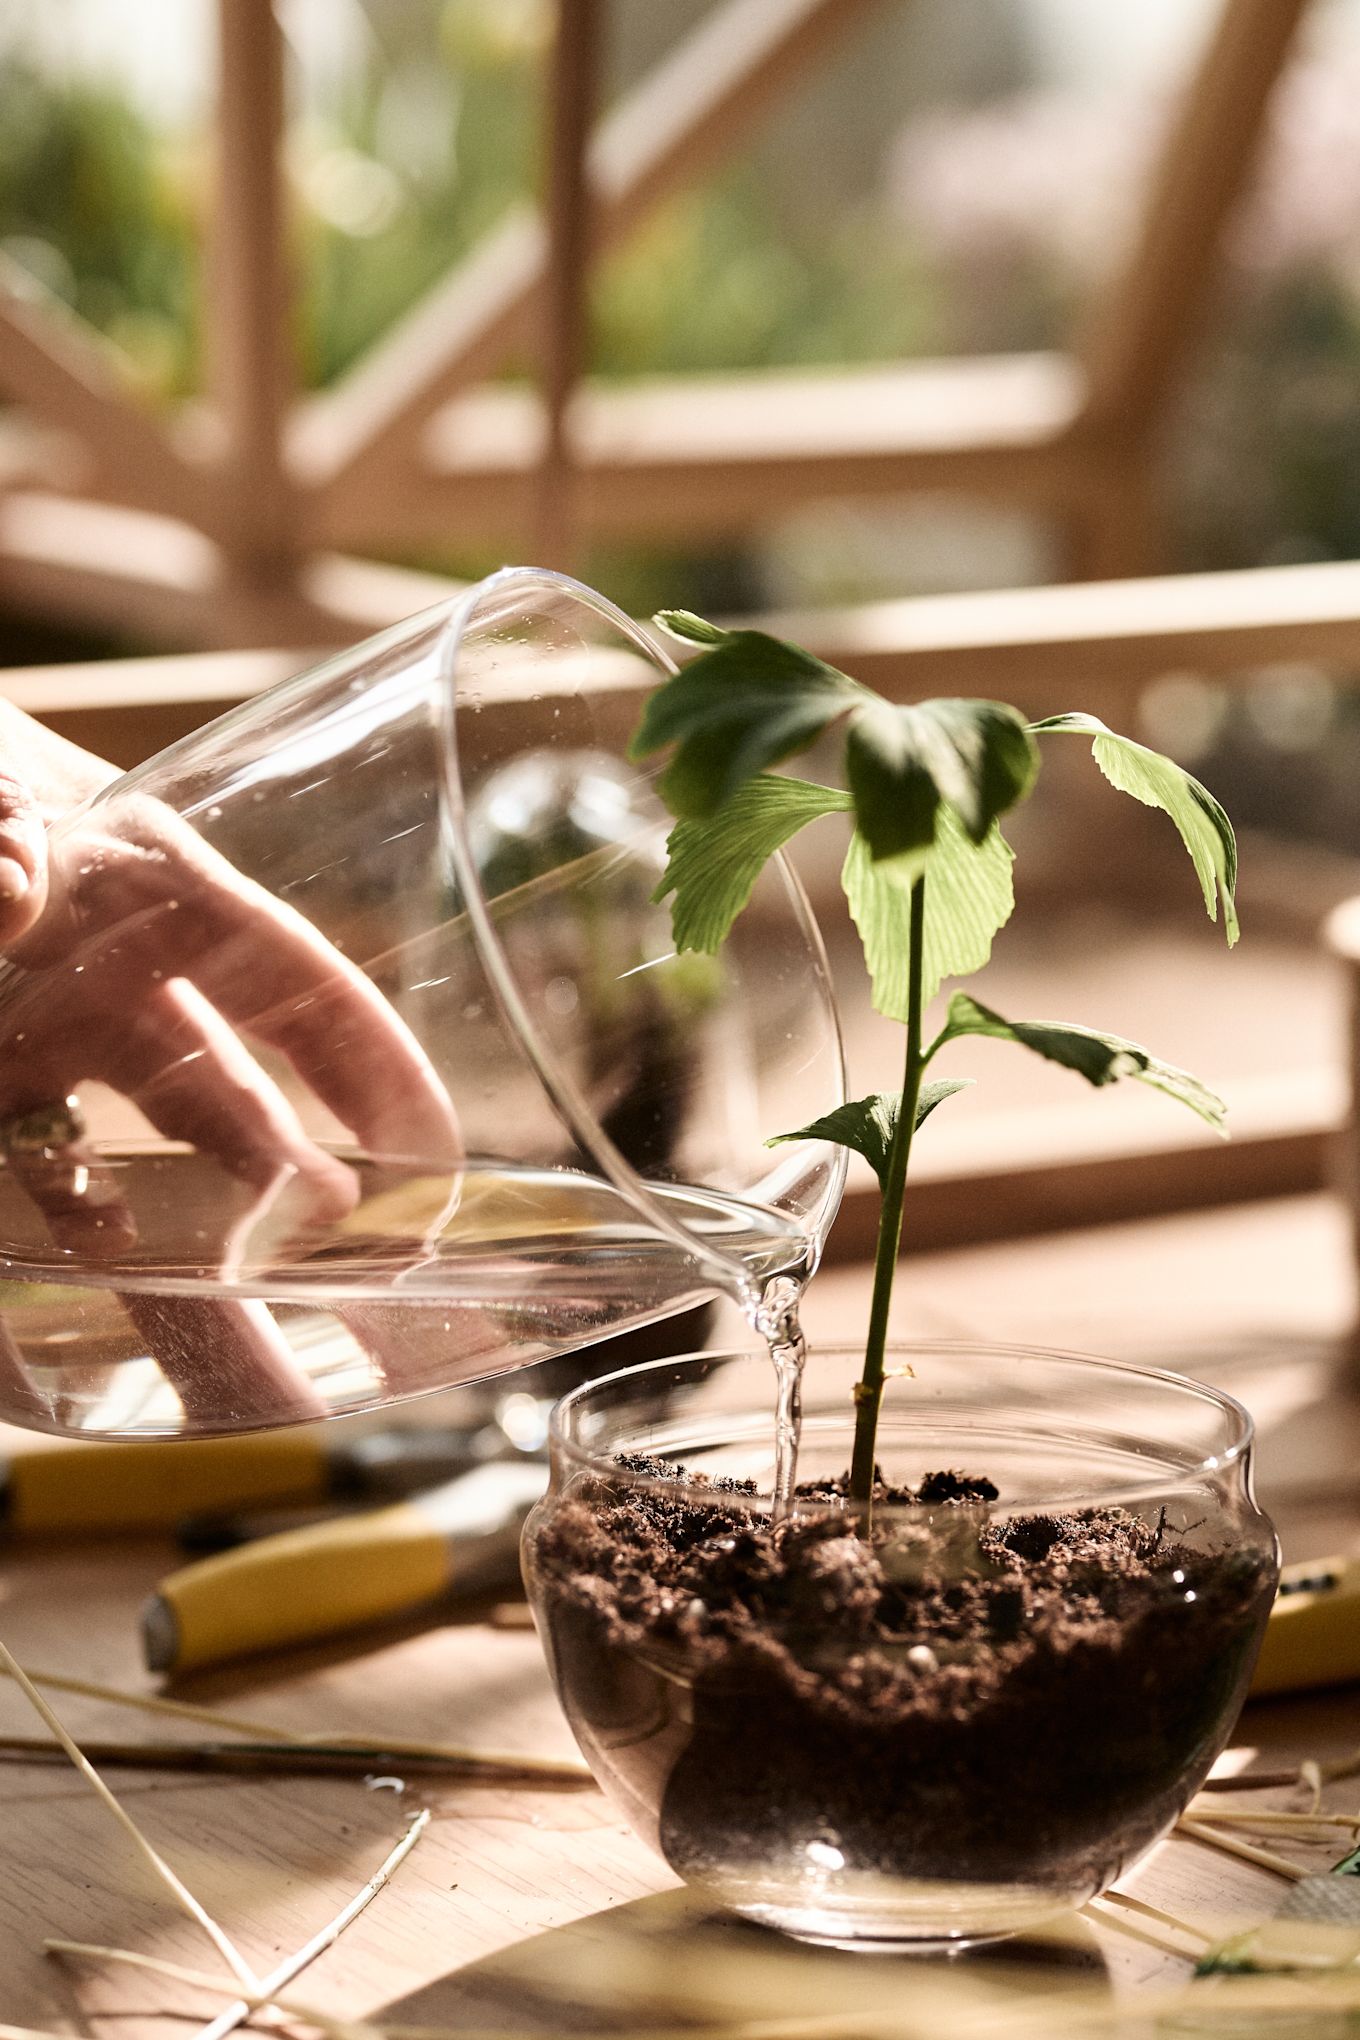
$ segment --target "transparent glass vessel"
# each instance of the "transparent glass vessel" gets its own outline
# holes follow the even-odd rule
[[[1251,1495],[1251,1419],[1232,1399],[1172,1375],[1058,1354],[925,1345],[895,1352],[915,1378],[891,1382],[878,1440],[886,1491],[868,1520],[836,1483],[849,1466],[856,1353],[813,1351],[806,1376],[798,1500],[777,1529],[771,1526],[771,1368],[763,1353],[694,1356],[606,1377],[565,1398],[553,1420],[551,1489],[524,1532],[525,1577],[561,1701],[591,1770],[621,1812],[681,1876],[740,1913],[814,1942],[885,1949],[965,1941],[1021,1929],[1101,1891],[1172,1826],[1225,1744],[1244,1696],[1279,1574],[1274,1534]]]
[[[566,578],[513,568],[230,713],[115,783],[51,831],[52,897],[38,929],[0,971],[0,1417],[46,1430],[109,1436],[172,1436],[308,1420],[494,1374],[814,1264],[843,1183],[844,1156],[821,1142],[769,1151],[763,1138],[843,1099],[843,1062],[823,951],[804,897],[786,864],[770,867],[720,958],[675,954],[668,905],[655,900],[671,818],[625,748],[644,694],[673,669],[664,651],[610,603]]]

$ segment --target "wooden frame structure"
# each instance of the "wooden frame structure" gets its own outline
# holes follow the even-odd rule
[[[1102,691],[1118,702],[1156,673],[1187,663],[1232,683],[1263,661],[1293,657],[1353,659],[1360,644],[1360,565],[1325,565],[1077,585],[979,597],[917,600],[804,618],[767,618],[896,695],[993,689],[1037,709],[1061,705],[1079,679],[1082,701],[1100,707]],[[1331,1074],[1257,1079],[1234,1104],[1234,1141],[1227,1147],[1169,1133],[1110,1153],[1068,1143],[1045,1114],[1040,1153],[1033,1119],[990,1130],[991,1146],[914,1180],[909,1196],[909,1235],[921,1250],[1331,1187],[1355,1176],[1344,1097]],[[288,676],[308,660],[303,651],[257,650],[26,669],[5,675],[7,696],[74,740],[126,766]],[[877,1200],[851,1190],[833,1242],[837,1259],[871,1254]],[[602,731],[616,725],[620,743],[635,723],[641,698],[629,683],[598,704]],[[1331,939],[1355,979],[1360,946],[1353,912]]]
[[[134,400],[112,349],[36,292],[14,265],[0,265],[0,388],[24,421],[0,448],[0,601],[90,620],[171,645],[232,646],[341,641],[417,606],[434,592],[429,578],[364,565],[364,550],[466,535],[565,563],[584,534],[707,537],[754,528],[798,501],[940,489],[1026,503],[1062,526],[1074,575],[1094,578],[1146,569],[1156,552],[1152,478],[1159,430],[1213,287],[1224,226],[1249,174],[1272,91],[1307,0],[1226,0],[1212,43],[1185,94],[1128,258],[1073,353],[816,373],[661,379],[619,390],[581,376],[589,259],[622,240],[657,204],[728,156],[825,52],[867,20],[876,0],[725,0],[619,103],[593,122],[606,0],[559,0],[545,209],[510,216],[334,387],[308,398],[295,392],[286,355],[285,50],[273,0],[219,0],[218,145],[207,400],[180,418],[159,419]],[[512,350],[538,342],[539,390],[485,386]]]

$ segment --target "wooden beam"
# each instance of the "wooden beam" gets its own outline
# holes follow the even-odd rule
[[[1034,354],[839,370],[750,372],[721,376],[649,378],[623,384],[588,381],[576,392],[571,419],[577,507],[583,528],[598,537],[726,535],[759,527],[798,503],[932,488],[1064,510],[1099,486],[1086,450],[1067,438],[1082,401],[1083,381],[1063,355]],[[322,507],[319,528],[328,542],[348,547],[466,531],[511,541],[533,527],[535,492],[548,448],[545,405],[532,389],[494,386],[467,393],[443,409],[426,434],[421,463],[404,471],[400,487],[342,495]]]
[[[329,647],[351,643],[457,592],[459,582],[328,553],[310,558],[291,587],[250,586],[227,572],[221,550],[202,533],[181,522],[130,509],[33,491],[16,490],[0,498],[0,603],[21,612],[65,618],[103,631],[120,630],[142,641],[229,649],[295,643]],[[109,662],[103,669],[112,688],[119,662]]]
[[[1127,701],[1129,690],[1166,671],[1190,669],[1239,685],[1263,665],[1302,658],[1334,666],[1342,683],[1360,664],[1360,563],[1338,562],[920,598],[739,619],[808,645],[887,693],[907,700],[934,691],[991,693],[1043,708],[1074,688],[1096,685]],[[354,639],[457,592],[459,582],[332,554],[309,563],[298,595],[245,608],[222,597],[216,548],[183,525],[122,509],[17,490],[0,501],[0,598],[68,615],[125,617],[139,632],[191,644],[240,645],[248,625],[255,643],[333,644]],[[637,704],[620,696],[621,718]],[[256,634],[274,619],[273,638]]]
[[[1270,100],[1309,0],[1224,0],[1221,16],[1160,155],[1143,220],[1120,277],[1104,291],[1080,352],[1090,378],[1088,420],[1131,437],[1143,433],[1167,398],[1202,325],[1216,274],[1225,228],[1251,177]]]
[[[912,1253],[1129,1221],[1157,1215],[1335,1188],[1345,1161],[1343,1088],[1328,1071],[1253,1079],[1233,1111],[1234,1138],[1226,1145],[1189,1130],[1183,1139],[1111,1145],[1107,1136],[1088,1135],[1065,1151],[1054,1146],[1048,1114],[1017,1110],[981,1135],[963,1161],[942,1167],[925,1163],[908,1185],[903,1237]],[[852,1179],[827,1244],[830,1262],[864,1261],[874,1254],[879,1198],[876,1187]]]
[[[1285,659],[1335,664],[1342,683],[1360,660],[1360,563],[1340,562],[922,598],[763,616],[758,626],[808,645],[883,691],[908,698],[934,692],[983,693],[1042,707],[1093,681],[1122,692],[1170,670],[1212,674],[1232,686],[1256,679],[1253,668]]]
[[[218,0],[218,76],[216,186],[204,324],[211,396],[222,435],[223,534],[231,571],[256,586],[277,587],[289,578],[297,546],[295,492],[284,458],[284,426],[293,380],[290,370],[291,330],[283,177],[286,119],[283,40],[273,0]]]
[[[586,152],[599,87],[601,0],[557,0],[557,21],[550,75],[547,198],[548,245],[541,387],[545,429],[537,472],[536,557],[543,565],[569,571],[575,565],[575,465],[568,412],[587,358],[590,194]]]
[[[547,260],[546,236],[535,218],[518,211],[492,233],[339,383],[303,408],[292,439],[296,459],[317,491],[356,498],[365,488],[400,494],[399,459],[434,412],[453,394],[499,369],[511,348],[528,341],[542,312]],[[593,242],[596,252],[620,242],[655,205],[714,166],[744,140],[757,119],[832,43],[862,19],[875,0],[725,0],[600,124],[589,149]]]
[[[13,259],[0,254],[0,392],[80,444],[104,488],[114,491],[121,502],[194,521],[207,515],[209,477],[189,462],[132,393],[130,374],[117,349],[33,280]]]

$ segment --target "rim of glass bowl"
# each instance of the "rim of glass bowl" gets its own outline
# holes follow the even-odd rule
[[[509,614],[515,593],[545,586],[564,592],[595,612],[654,665],[673,675],[679,669],[664,647],[621,609],[582,582],[553,570],[507,565],[454,599],[440,646],[445,794],[452,858],[481,954],[501,1004],[523,1043],[538,1076],[574,1138],[610,1182],[642,1212],[655,1229],[729,1287],[731,1267],[681,1227],[609,1138],[580,1091],[558,1064],[525,1005],[478,880],[466,823],[456,735],[457,667],[463,637],[471,621],[504,590]],[[819,928],[800,880],[782,851],[775,858],[799,930],[818,970],[838,1068],[841,1099],[846,1091],[845,1051],[830,965]],[[849,1162],[845,1149],[836,1148],[818,1221],[816,1251],[839,1206]]]
[[[1256,1434],[1254,1419],[1244,1405],[1228,1392],[1167,1369],[1110,1359],[1062,1348],[974,1340],[934,1341],[891,1341],[887,1360],[926,1356],[1054,1363],[1079,1370],[1090,1378],[1131,1381],[1186,1397],[1217,1412],[1227,1432],[1221,1449],[1173,1467],[1177,1480],[1218,1478],[1248,1463]],[[642,1393],[649,1378],[754,1361],[769,1367],[766,1355],[754,1346],[693,1353],[619,1369],[582,1384],[560,1399],[550,1414],[549,1439],[555,1463],[559,1455],[580,1471],[606,1477],[616,1484],[664,1492],[689,1489],[712,1496],[711,1484],[691,1476],[656,1476],[618,1465],[614,1459],[582,1445],[569,1432],[577,1413],[594,1398],[628,1386]],[[1165,1493],[1166,1479],[1082,1491],[1081,1507],[1115,1506]],[[818,1359],[860,1359],[863,1348],[832,1343],[809,1349],[813,1371]],[[750,1405],[728,1412],[717,1410],[696,1422],[710,1425],[709,1446],[721,1441],[723,1421],[740,1422]],[[1059,1495],[1026,1497],[1022,1507],[1034,1513],[1078,1498]],[[750,1497],[723,1493],[723,1505],[749,1503],[756,1512],[768,1507],[768,1493]],[[1056,1415],[1049,1435],[1072,1442],[1074,1434],[1060,1430]],[[768,1406],[773,1428],[774,1376],[770,1365]],[[853,1407],[845,1403],[847,1443]],[[804,1374],[805,1424],[808,1377]],[[1247,1499],[1255,1504],[1248,1484]]]

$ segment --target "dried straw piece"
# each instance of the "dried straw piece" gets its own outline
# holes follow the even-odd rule
[[[1294,1881],[1301,1880],[1310,1874],[1306,1869],[1277,1854],[1223,1833],[1199,1820],[1183,1815],[1176,1825],[1174,1832],[1202,1842]]]
[[[363,1751],[377,1750],[387,1756],[435,1759],[482,1773],[500,1772],[519,1777],[537,1777],[567,1783],[591,1783],[589,1769],[579,1760],[479,1749],[468,1746],[340,1732],[301,1732],[195,1705],[49,1672],[9,1667],[0,1659],[0,1675],[21,1676],[36,1685],[137,1710],[216,1727],[262,1742],[286,1743],[302,1748],[316,1746]]]
[[[223,1979],[211,1972],[139,1952],[93,1943],[50,1938],[44,1942],[44,1952],[50,1955],[97,1962],[111,1962],[217,1994],[232,1987]],[[334,2035],[336,2040],[378,2040],[381,2029],[363,2023],[343,2020],[315,2008],[267,1990],[262,1979],[257,1986],[243,1989],[242,1998],[247,2016],[258,2010],[273,2009],[294,2020]],[[234,2012],[235,2004],[226,2008]]]
[[[209,1937],[239,1982],[253,1992],[258,1986],[258,1978],[221,1927],[211,1917],[129,1815],[73,1739],[5,1645],[0,1640],[0,1665],[20,1686],[28,1700],[65,1751],[75,1768],[86,1780],[184,1910],[190,1915]]]
[[[388,1747],[345,1746],[305,1743],[203,1743],[172,1741],[86,1741],[82,1748],[95,1765],[150,1770],[227,1772],[238,1775],[268,1774],[360,1776],[397,1765],[408,1774],[467,1778],[471,1769],[466,1762],[428,1753],[395,1752]],[[0,1736],[0,1763],[9,1758],[21,1763],[63,1761],[63,1753],[53,1744],[37,1738]],[[507,1768],[492,1775],[509,1780],[516,1775]],[[537,1783],[537,1774],[530,1772],[528,1778]]]
[[[1126,1909],[1207,1946],[1211,1944],[1214,1937],[1196,1924],[1129,1894],[1112,1889],[1100,1895],[1105,1902]]]
[[[1083,1914],[1097,1925],[1109,1928],[1163,1953],[1191,1963],[1195,1957],[1163,1931],[1156,1930],[1150,1922],[1138,1923],[1114,1910],[1105,1910],[1102,1897],[1098,1896],[1081,1908]]]
[[[261,1979],[261,1992],[270,1996],[282,1990],[323,1953],[331,1947],[389,1881],[426,1829],[431,1817],[428,1808],[414,1815],[401,1839],[389,1853],[377,1871],[348,1904],[306,1944]],[[239,1998],[198,2034],[195,2040],[223,2040],[250,2016],[255,2007]]]
[[[1360,1813],[1354,1814],[1218,1807],[1203,1810],[1202,1816],[1219,1825],[1234,1824],[1263,1829],[1286,1829],[1304,1834],[1309,1830],[1328,1830],[1339,1828],[1353,1833],[1360,1832]],[[1316,1835],[1318,1841],[1326,1840],[1328,1835],[1324,1832]]]
[[[248,1989],[248,1993],[227,2006],[196,2036],[196,2040],[222,2040],[257,2010],[272,2006],[309,2024],[322,2025],[341,2040],[375,2033],[370,2025],[329,2019],[312,2008],[290,2003],[278,1994],[300,1973],[330,1947],[389,1881],[426,1829],[432,1816],[426,1808],[412,1817],[403,1835],[368,1882],[342,1910],[305,1945]],[[128,1951],[51,1938],[44,1943],[45,1953],[126,1963],[214,1991],[226,1989],[226,1981],[203,1972]]]
[[[1251,1773],[1243,1773],[1205,1780],[1200,1792],[1268,1789],[1300,1786],[1308,1788],[1313,1768],[1323,1785],[1360,1775],[1360,1747],[1343,1758],[1317,1762],[1308,1759],[1296,1769]]]

